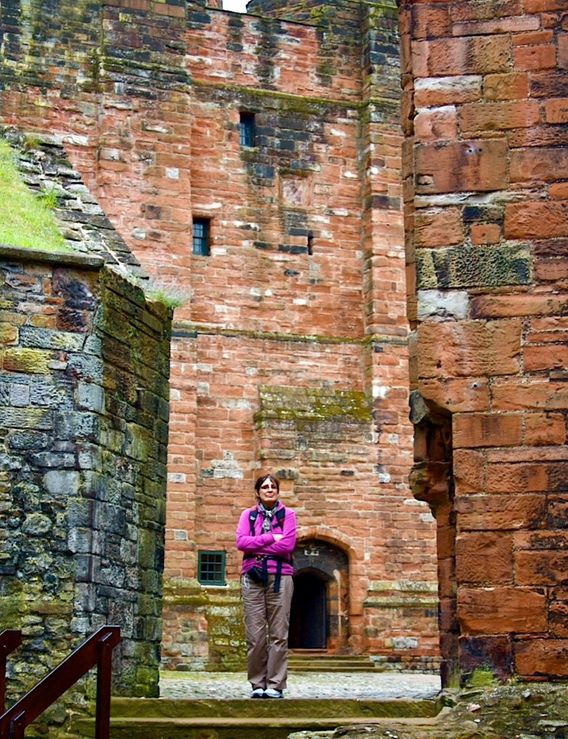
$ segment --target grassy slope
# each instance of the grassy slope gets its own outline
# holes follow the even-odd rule
[[[0,243],[8,245],[55,252],[72,252],[59,231],[54,217],[47,202],[33,194],[22,181],[14,161],[14,152],[6,141],[0,140]]]

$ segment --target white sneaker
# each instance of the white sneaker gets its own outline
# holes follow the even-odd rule
[[[265,691],[261,688],[257,688],[252,691],[252,692],[250,697],[254,699],[260,699],[264,698],[265,695]]]
[[[283,693],[281,690],[270,688],[269,688],[264,691],[264,697],[267,698],[278,699],[283,698]]]

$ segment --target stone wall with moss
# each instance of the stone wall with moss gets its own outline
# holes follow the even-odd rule
[[[114,690],[120,694],[157,695],[161,617],[168,399],[170,312],[160,304],[146,302],[143,292],[106,267],[100,257],[77,254],[48,254],[41,251],[0,247],[0,412],[2,416],[0,488],[0,628],[22,629],[23,645],[9,660],[8,685],[10,698],[21,694],[103,623],[120,625],[123,640],[115,652]]]
[[[164,637],[162,645],[163,664],[172,670],[194,670],[223,671],[244,670],[246,663],[246,645],[239,582],[233,582],[224,587],[202,587],[198,581],[169,579],[164,586]]]

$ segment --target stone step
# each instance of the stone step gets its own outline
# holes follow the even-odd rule
[[[219,739],[287,739],[289,732],[305,730],[330,730],[346,724],[370,724],[394,718],[412,721],[432,721],[442,708],[439,699],[425,700],[323,700],[301,699],[266,700],[187,700],[114,698],[111,710],[111,739],[178,739],[202,739],[206,730]],[[94,721],[85,719],[77,719],[73,728],[80,737],[94,737]]]
[[[367,664],[353,663],[346,662],[342,663],[330,661],[323,664],[320,662],[315,661],[310,663],[306,662],[299,663],[293,662],[289,662],[288,667],[291,672],[354,672],[369,672],[380,671],[380,668],[368,663]]]
[[[307,652],[303,653],[290,653],[288,660],[288,666],[291,671],[312,671],[327,672],[342,671],[346,672],[365,671],[374,671],[379,669],[369,656],[326,654],[328,653],[314,653]]]

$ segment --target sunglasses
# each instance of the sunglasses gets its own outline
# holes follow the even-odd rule
[[[276,485],[272,483],[263,483],[260,487],[260,489],[277,489],[277,485]]]

